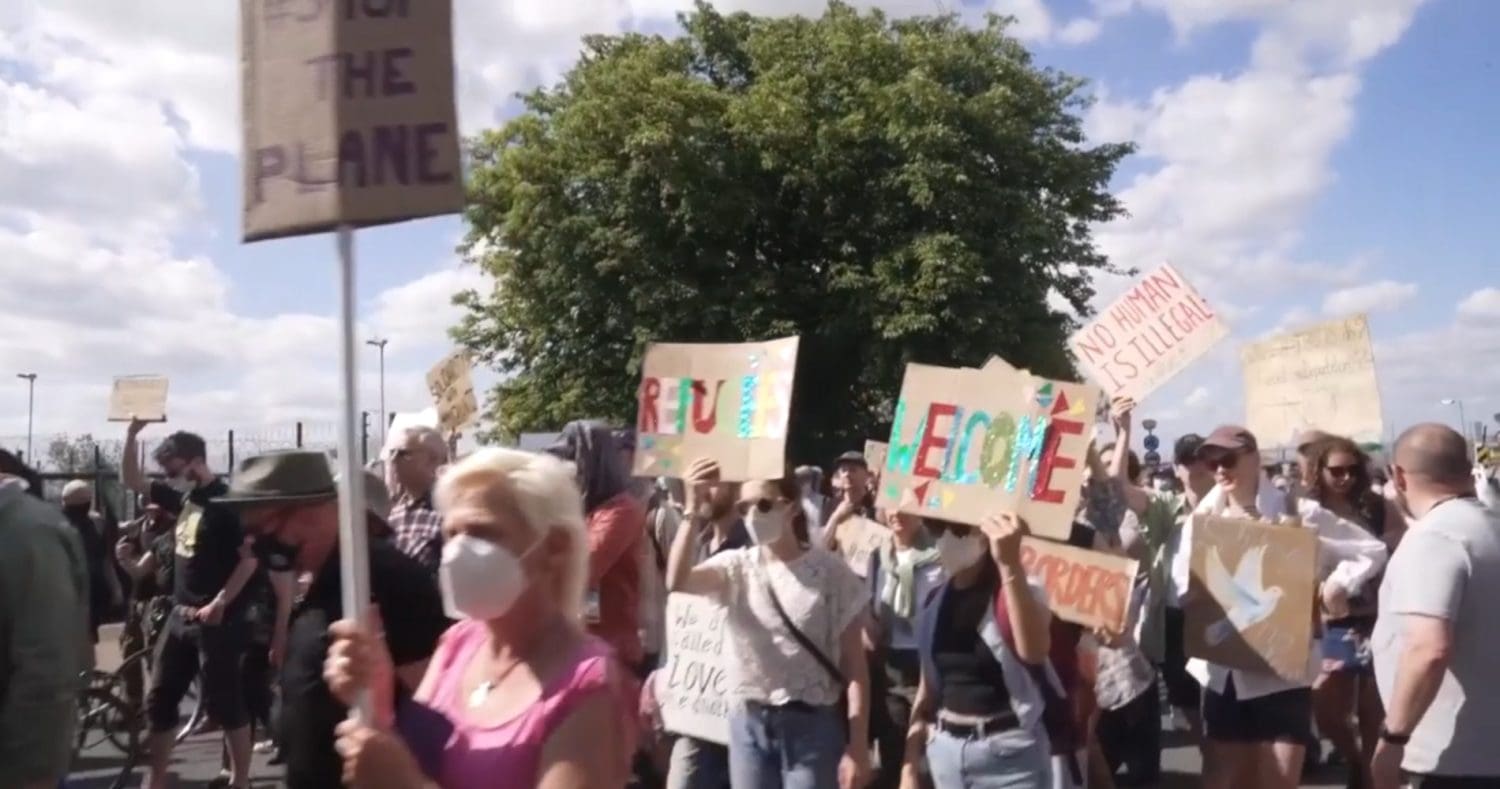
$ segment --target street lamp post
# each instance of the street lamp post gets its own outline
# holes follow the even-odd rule
[[[21,373],[16,376],[28,382],[28,415],[27,446],[25,462],[29,464],[36,464],[32,456],[33,446],[34,394],[35,382],[38,377],[36,373]]]
[[[387,437],[386,434],[388,422],[388,415],[386,411],[385,392],[385,370],[384,363],[385,349],[389,340],[385,338],[378,338],[365,341],[367,345],[378,348],[379,354],[379,385],[380,421],[382,448]]]
[[[1463,401],[1460,399],[1450,398],[1446,398],[1441,401],[1442,405],[1455,406],[1456,404],[1459,413],[1461,433],[1464,437],[1466,442],[1469,440],[1470,430],[1466,418]]]

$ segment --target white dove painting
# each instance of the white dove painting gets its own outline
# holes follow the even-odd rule
[[[1206,580],[1210,593],[1225,609],[1225,617],[1208,625],[1204,635],[1206,644],[1211,647],[1219,646],[1233,635],[1242,632],[1267,619],[1273,614],[1284,593],[1280,586],[1264,586],[1262,568],[1267,548],[1263,545],[1246,550],[1241,556],[1235,571],[1232,575],[1225,566],[1217,546],[1210,546],[1206,559]]]
[[[1306,673],[1311,646],[1318,548],[1315,530],[1198,514],[1192,521],[1189,594],[1183,601],[1186,617],[1185,644],[1188,654],[1226,667],[1298,677]]]

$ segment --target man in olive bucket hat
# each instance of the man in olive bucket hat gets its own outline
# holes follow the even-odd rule
[[[282,700],[280,727],[286,765],[286,785],[295,789],[320,789],[341,784],[342,761],[334,750],[334,728],[348,713],[331,695],[322,678],[330,624],[343,618],[339,554],[339,513],[337,483],[325,454],[300,450],[266,454],[245,459],[234,475],[227,494],[217,502],[238,512],[260,555],[279,557],[299,573],[311,574],[312,580],[292,611],[281,678]],[[396,668],[398,706],[416,689],[440,635],[449,627],[434,577],[382,535],[390,504],[383,481],[366,471],[366,508],[373,535],[369,543],[369,576],[373,601],[381,612],[387,645]]]

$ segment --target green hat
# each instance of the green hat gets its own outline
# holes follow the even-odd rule
[[[228,492],[225,496],[215,499],[214,503],[236,509],[252,507],[321,502],[336,498],[337,490],[327,456],[321,452],[301,450],[288,450],[268,453],[247,458],[241,463],[231,479]]]

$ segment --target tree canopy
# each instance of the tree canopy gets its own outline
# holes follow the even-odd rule
[[[556,85],[525,95],[522,114],[473,140],[465,254],[495,278],[494,291],[459,295],[467,314],[454,333],[480,359],[505,375],[487,406],[501,436],[556,428],[569,419],[591,416],[632,423],[643,351],[649,342],[743,342],[801,334],[789,459],[816,462],[885,434],[907,362],[978,366],[992,354],[1053,378],[1073,375],[1064,342],[1075,321],[1047,304],[1049,290],[1086,314],[1093,273],[1110,266],[1094,245],[1089,228],[1123,213],[1107,186],[1129,144],[1089,145],[1082,130],[1083,80],[1035,65],[1025,47],[1005,33],[1010,20],[992,16],[984,28],[967,28],[951,16],[893,20],[834,1],[819,19],[721,14],[700,0],[674,39],[636,34],[586,38],[580,62]]]

